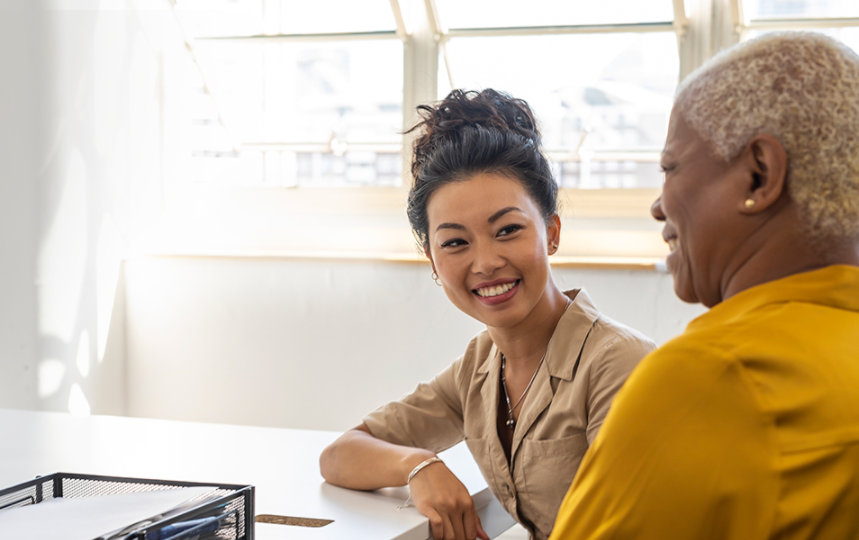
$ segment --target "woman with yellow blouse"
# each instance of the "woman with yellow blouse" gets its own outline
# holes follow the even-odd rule
[[[590,448],[563,503],[552,534],[552,539],[836,539],[859,538],[859,56],[842,44],[816,33],[770,34],[739,45],[713,58],[681,84],[675,101],[661,163],[666,175],[663,191],[652,207],[653,217],[664,223],[663,236],[671,251],[667,261],[677,296],[688,302],[700,302],[711,309],[691,322],[684,333],[647,356],[620,392],[594,445]]]
[[[414,392],[369,414],[360,425],[344,434],[321,454],[321,473],[331,483],[357,489],[408,485],[416,509],[428,517],[433,538],[458,539],[486,538],[467,490],[435,454],[464,439],[494,494],[535,539],[547,539],[562,499],[585,452],[600,427],[614,395],[636,364],[654,346],[647,338],[601,314],[583,290],[561,291],[553,280],[548,257],[559,248],[561,222],[557,213],[557,186],[542,150],[535,120],[526,102],[489,89],[479,92],[454,91],[436,106],[424,106],[412,166],[413,180],[408,209],[411,225],[446,295],[458,309],[487,325],[467,346],[462,357],[428,383],[420,384]]]

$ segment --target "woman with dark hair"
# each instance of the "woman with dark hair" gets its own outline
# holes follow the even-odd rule
[[[542,150],[536,122],[527,103],[490,89],[479,92],[452,91],[439,105],[418,107],[423,119],[414,129],[420,129],[411,166],[414,183],[408,199],[408,214],[414,234],[432,264],[433,274],[454,306],[486,325],[486,329],[469,343],[463,356],[430,382],[418,385],[414,392],[369,414],[362,424],[340,436],[320,457],[322,475],[331,483],[360,490],[407,485],[416,508],[428,517],[434,538],[486,538],[468,491],[436,455],[464,439],[494,494],[535,539],[549,536],[555,515],[581,459],[603,421],[613,397],[635,365],[654,345],[644,336],[601,315],[583,290],[561,291],[552,278],[548,257],[557,251],[562,226],[557,211],[557,186]]]

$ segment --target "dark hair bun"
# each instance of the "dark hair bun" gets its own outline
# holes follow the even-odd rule
[[[541,137],[533,114],[526,101],[512,97],[505,93],[490,89],[479,91],[466,91],[455,89],[449,93],[446,98],[436,105],[421,105],[417,108],[422,120],[408,131],[422,129],[423,133],[415,142],[411,169],[412,175],[416,176],[425,163],[428,155],[444,141],[458,139],[460,130],[466,126],[480,126],[493,130],[515,133],[539,146]]]
[[[430,197],[437,189],[448,183],[467,179],[475,173],[493,173],[516,179],[523,185],[546,219],[557,212],[557,198],[558,186],[553,177],[551,167],[541,148],[540,135],[531,109],[525,101],[492,89],[478,91],[454,90],[442,101],[434,105],[420,105],[417,110],[422,120],[409,131],[421,130],[414,144],[411,170],[414,182],[408,196],[407,214],[418,244],[425,248],[428,244],[429,228],[427,209]]]

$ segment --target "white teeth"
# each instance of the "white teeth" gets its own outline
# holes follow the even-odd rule
[[[488,287],[481,288],[477,290],[478,295],[482,297],[488,297],[497,296],[505,293],[512,289],[516,282],[510,282],[505,284]]]
[[[677,247],[678,243],[676,238],[672,238],[667,241],[669,247],[671,251],[674,251]]]

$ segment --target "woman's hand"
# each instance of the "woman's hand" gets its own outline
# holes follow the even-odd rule
[[[323,476],[330,483],[353,489],[371,490],[389,486],[401,486],[407,483],[416,508],[429,519],[433,537],[437,540],[490,540],[483,529],[468,490],[441,460],[423,466],[407,481],[410,472],[419,464],[435,455],[429,450],[392,444],[373,437],[366,425],[362,424],[346,432],[324,450],[320,457],[320,469]]]
[[[472,540],[476,539],[489,540],[488,535],[483,529],[472,499],[467,489],[462,483],[446,466],[443,462],[436,462],[425,467],[416,474],[409,483],[411,498],[417,510],[427,517],[430,523],[432,535],[435,540]]]

